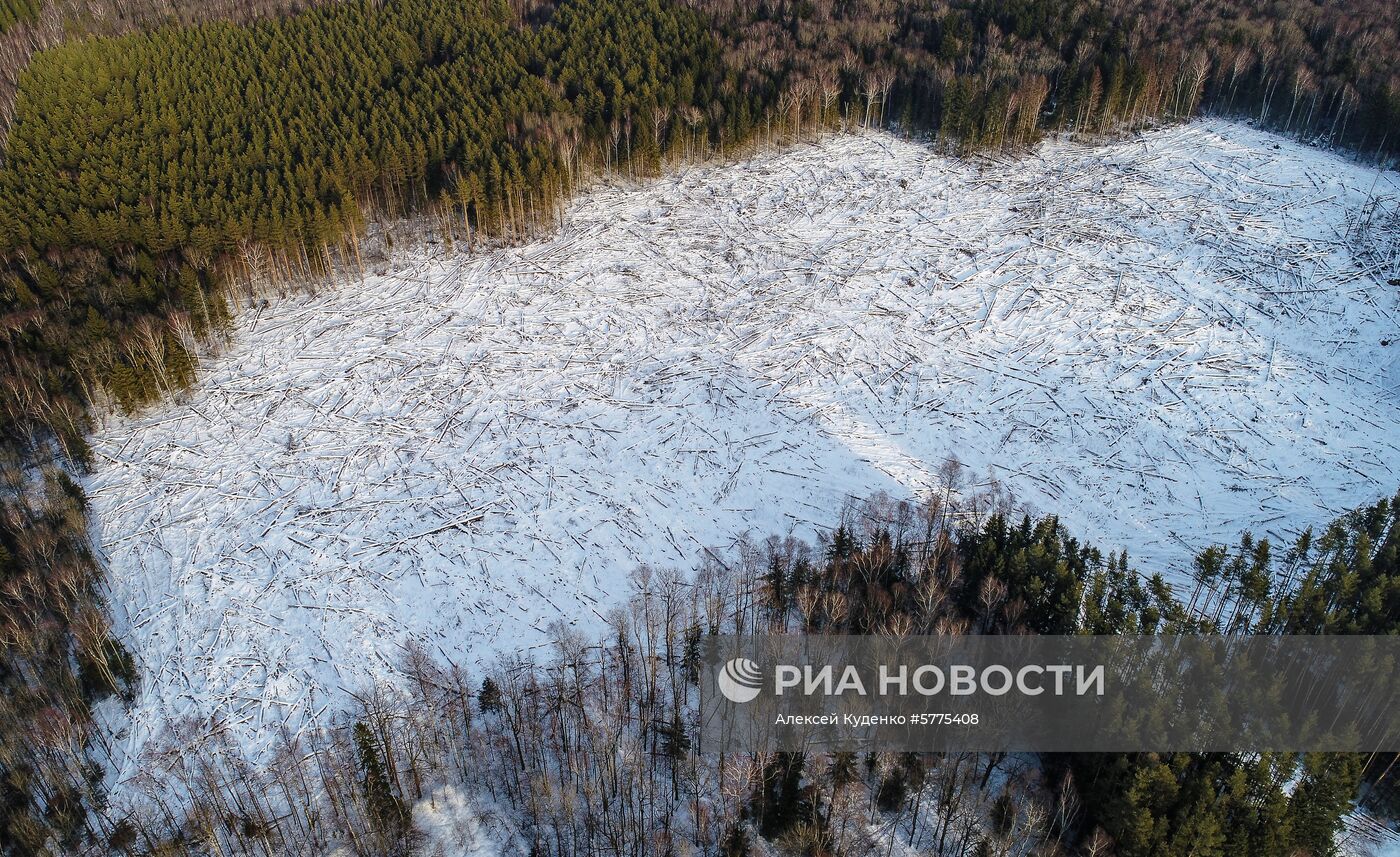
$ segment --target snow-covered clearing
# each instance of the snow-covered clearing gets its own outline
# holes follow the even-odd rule
[[[1400,180],[1238,125],[1206,121],[1098,149],[1058,142],[1017,163],[979,168],[883,133],[846,136],[733,165],[691,170],[638,188],[603,187],[572,204],[562,233],[541,243],[475,257],[402,253],[387,274],[244,314],[231,348],[208,364],[190,400],[107,425],[93,441],[98,467],[89,482],[120,629],[137,655],[143,683],[118,765],[122,776],[164,718],[221,715],[250,746],[284,723],[294,730],[396,665],[409,638],[458,662],[539,643],[549,622],[598,623],[638,563],[691,567],[703,546],[727,546],[737,533],[811,532],[832,522],[846,495],[910,494],[937,484],[939,466],[950,454],[1105,548],[1129,547],[1139,569],[1179,574],[1195,549],[1244,531],[1280,537],[1395,489],[1400,461],[1400,336],[1394,223]],[[1370,230],[1352,223],[1372,198]]]

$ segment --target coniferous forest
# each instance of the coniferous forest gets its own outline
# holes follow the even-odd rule
[[[361,238],[379,222],[410,217],[465,249],[523,238],[552,224],[563,201],[601,171],[638,175],[843,123],[928,133],[951,154],[1026,147],[1057,130],[1093,137],[1206,112],[1238,117],[1367,159],[1392,160],[1400,147],[1400,17],[1386,0],[1345,4],[1236,2],[1197,8],[1164,0],[1049,2],[630,0],[193,3],[0,1],[0,252],[0,682],[0,852],[19,855],[108,848],[127,853],[207,851],[230,816],[246,821],[243,847],[285,854],[363,828],[362,854],[402,847],[401,802],[413,799],[388,726],[352,728],[321,749],[346,765],[320,771],[331,806],[292,825],[258,817],[250,792],[218,796],[190,817],[101,823],[101,773],[92,760],[91,705],[129,694],[141,677],[108,627],[82,490],[72,476],[91,462],[84,438],[101,412],[142,408],[192,383],[200,350],[215,344],[254,283],[286,288],[327,276],[362,276]],[[1400,602],[1394,505],[1366,509],[1277,560],[1252,540],[1198,557],[1198,588],[1184,605],[1071,539],[1053,521],[1010,526],[995,515],[970,530],[946,527],[947,550],[920,555],[896,534],[852,536],[802,570],[769,571],[768,595],[743,609],[784,624],[804,610],[801,592],[840,592],[844,608],[832,631],[877,626],[920,581],[940,577],[948,606],[912,619],[1051,633],[1161,629],[1200,621],[1229,632],[1394,633]],[[1080,798],[1074,817],[1042,826],[1056,846],[1087,849],[1101,833],[1121,854],[1282,854],[1321,849],[1360,776],[1384,779],[1374,760],[1181,757],[1046,760]],[[803,780],[800,760],[772,760],[727,809],[711,849],[743,854],[749,834],[813,838],[808,853],[833,853],[833,803],[843,784],[866,780],[882,808],[897,813],[910,781],[930,775],[923,760],[830,760],[831,780]],[[678,797],[687,756],[679,708],[648,699],[634,722],[663,724],[633,736],[671,760],[646,772]],[[440,746],[472,740],[471,717],[492,722],[491,741],[510,735],[503,704],[476,685],[458,697],[465,733],[440,725]],[[651,852],[653,846],[579,821],[586,839],[529,843],[542,853]],[[511,806],[530,801],[529,777],[566,776],[532,769],[522,750],[504,787]],[[881,578],[849,573],[856,563],[882,562]],[[1300,769],[1304,786],[1285,797],[1279,787]],[[543,687],[549,666],[536,666],[525,683]],[[976,605],[990,578],[997,608]]]

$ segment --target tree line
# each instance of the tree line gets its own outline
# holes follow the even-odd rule
[[[110,633],[101,591],[102,568],[90,545],[84,493],[63,468],[50,464],[38,468],[6,446],[0,446],[0,652],[0,840],[0,854],[40,854],[82,843],[98,810],[102,772],[89,753],[95,735],[91,728],[92,706],[114,696],[128,698],[137,681],[132,657]]]
[[[471,242],[481,233],[516,236],[551,214],[592,160],[655,169],[664,150],[708,129],[681,121],[714,96],[713,44],[697,14],[652,3],[564,2],[539,25],[518,21],[504,4],[398,0],[383,5],[357,1],[245,26],[212,24],[65,44],[37,56],[28,69],[0,176],[0,305],[8,345],[0,375],[7,392],[2,424],[12,431],[39,424],[52,429],[71,456],[83,459],[84,413],[95,404],[134,408],[189,382],[196,343],[224,324],[228,314],[222,284],[231,278],[280,281],[359,268],[359,240],[371,212],[399,216],[434,206],[448,233]]]
[[[1396,18],[1371,0],[1350,11],[1241,3],[1184,13],[1164,0],[988,3],[789,0],[756,4],[705,0],[690,6],[593,0],[434,2],[353,0],[241,24],[210,22],[65,42],[29,60],[0,166],[0,328],[7,341],[0,377],[7,394],[0,424],[7,434],[54,431],[68,454],[82,460],[86,414],[94,407],[136,407],[188,382],[198,342],[225,323],[228,282],[280,282],[363,269],[358,251],[368,218],[427,212],[448,238],[472,245],[482,235],[518,237],[549,222],[589,168],[655,172],[667,156],[692,156],[837,124],[896,125],[931,133],[956,152],[1026,146],[1053,129],[1093,134],[1211,111],[1247,116],[1300,135],[1386,156],[1400,150],[1400,54]],[[253,3],[240,18],[276,11]]]
[[[730,65],[772,104],[836,86],[857,122],[902,125],[934,132],[953,151],[1025,146],[1049,129],[1097,134],[1204,111],[1250,119],[1266,127],[1385,159],[1400,152],[1396,129],[1400,111],[1400,24],[1384,0],[1361,0],[1340,5],[1315,2],[1264,3],[1250,0],[1187,6],[1162,0],[1115,3],[1093,0],[939,0],[844,2],[837,0],[769,0],[755,4],[729,0],[697,0],[715,23]]]
[[[1160,578],[1136,575],[1123,553],[1106,554],[1070,535],[1056,519],[1014,515],[1004,497],[970,494],[966,501],[898,503],[879,496],[848,509],[832,535],[814,546],[791,538],[743,540],[728,555],[708,555],[693,577],[667,569],[638,568],[628,602],[609,613],[605,631],[594,639],[557,627],[549,650],[535,656],[511,655],[478,672],[412,647],[403,653],[397,685],[369,689],[336,727],[283,735],[272,762],[250,767],[216,729],[177,725],[168,750],[152,754],[142,799],[108,810],[104,845],[122,853],[322,853],[341,847],[366,855],[411,853],[422,842],[414,808],[451,791],[499,812],[491,833],[507,847],[551,857],[609,854],[876,855],[904,848],[931,855],[1084,855],[1140,857],[1327,854],[1363,778],[1381,779],[1390,760],[1345,754],[1171,754],[833,753],[701,754],[697,746],[699,657],[707,634],[1174,633],[1227,630],[1214,613],[1222,599],[1233,614],[1237,575],[1202,582],[1195,605],[1171,598]],[[1268,580],[1252,618],[1233,621],[1233,632],[1283,632],[1295,605],[1356,575],[1393,593],[1400,580],[1400,501],[1398,497],[1342,518],[1315,541],[1306,536],[1276,565],[1263,541],[1243,540],[1246,564]],[[1338,620],[1368,622],[1364,608],[1339,607]],[[1393,634],[1400,613],[1366,629]]]

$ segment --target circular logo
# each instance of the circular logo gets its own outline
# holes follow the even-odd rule
[[[717,680],[718,687],[722,695],[731,702],[740,703],[750,702],[760,694],[761,672],[759,666],[753,661],[747,658],[739,657],[729,661],[718,671]]]

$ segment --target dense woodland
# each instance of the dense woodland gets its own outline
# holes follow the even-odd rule
[[[929,135],[952,153],[1027,146],[1051,130],[1097,135],[1208,110],[1252,119],[1312,141],[1386,159],[1400,147],[1400,24],[1386,0],[1354,0],[1345,5],[1240,2],[1203,9],[1164,1],[794,2],[567,0],[507,2],[230,0],[2,0],[0,9],[0,416],[0,617],[5,730],[0,733],[0,849],[32,853],[53,833],[81,838],[97,804],[88,709],[96,700],[125,693],[138,678],[102,618],[100,563],[91,555],[82,493],[64,470],[85,465],[92,416],[113,407],[131,409],[176,392],[195,377],[198,352],[218,339],[238,301],[319,277],[361,274],[360,237],[379,220],[410,215],[463,246],[519,238],[550,225],[560,203],[598,172],[649,175],[674,162],[775,142],[840,124],[896,126]],[[1343,633],[1396,616],[1393,589],[1363,596],[1336,570],[1278,603],[1241,578],[1239,552],[1203,558],[1200,598],[1236,631],[1267,604],[1280,626]],[[1028,588],[1022,601],[1039,614],[1065,592]]]
[[[1095,134],[1210,110],[1245,117],[1312,139],[1383,157],[1400,150],[1400,26],[1386,3],[1357,0],[1343,9],[1240,6],[1190,12],[1171,4],[1009,3],[742,3],[699,0],[693,5],[585,0],[516,3],[352,0],[246,24],[167,25],[122,36],[72,39],[28,59],[0,164],[0,325],[7,342],[0,383],[6,394],[0,425],[10,435],[54,431],[68,454],[81,461],[88,412],[112,403],[133,408],[189,381],[197,343],[222,323],[230,285],[359,271],[359,238],[376,215],[427,214],[446,236],[472,243],[482,235],[514,237],[547,222],[582,178],[598,168],[654,173],[665,160],[697,156],[841,122],[900,126],[931,133],[956,152],[1029,145],[1050,129]],[[254,4],[248,17],[276,10]]]

